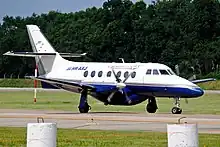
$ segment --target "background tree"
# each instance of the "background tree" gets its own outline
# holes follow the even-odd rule
[[[189,77],[193,74],[192,69],[199,76],[206,76],[213,73],[218,74],[218,69],[220,62],[220,4],[218,0],[188,0],[154,1],[148,5],[143,1],[139,1],[135,3],[129,0],[106,0],[101,8],[91,7],[83,11],[67,13],[63,13],[55,11],[51,11],[47,14],[34,14],[31,16],[23,18],[19,16],[15,17],[7,16],[3,17],[3,22],[0,26],[0,77],[3,77],[5,73],[23,76],[28,73],[33,75],[35,66],[34,59],[29,58],[2,56],[2,54],[8,51],[32,51],[28,36],[26,29],[26,24],[34,24],[38,25],[55,49],[59,52],[88,52],[88,57],[73,60],[78,61],[115,62],[122,62],[118,59],[123,57],[126,62],[159,62],[167,65],[174,69],[177,63],[180,67],[181,76]]]

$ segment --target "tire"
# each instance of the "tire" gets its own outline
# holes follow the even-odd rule
[[[181,114],[182,113],[182,109],[177,107],[173,107],[171,111],[173,115],[174,114]]]

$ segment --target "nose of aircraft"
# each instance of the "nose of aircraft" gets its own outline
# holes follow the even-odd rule
[[[199,87],[195,88],[193,88],[192,93],[193,96],[198,97],[202,96],[204,93],[204,91]]]

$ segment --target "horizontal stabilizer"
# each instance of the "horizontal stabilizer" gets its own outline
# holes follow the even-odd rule
[[[191,82],[195,84],[200,83],[202,83],[212,81],[216,81],[216,79],[212,78],[208,78],[206,79],[192,80]]]
[[[5,53],[2,55],[13,56],[28,57],[44,56],[43,55],[45,56],[56,55],[56,52],[52,53],[46,53],[48,52],[43,53],[35,52],[17,52],[9,51]],[[81,54],[69,53],[59,53],[60,56],[65,57],[81,57],[86,55],[86,53]]]

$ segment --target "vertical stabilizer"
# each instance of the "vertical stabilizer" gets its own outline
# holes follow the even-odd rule
[[[45,55],[37,56],[35,57],[36,63],[38,66],[38,70],[40,75],[43,75],[48,73],[51,72],[53,65],[54,64],[55,60],[60,60],[60,62],[63,58],[59,55],[48,41],[44,35],[43,35],[38,26],[34,25],[27,25],[27,30],[29,37],[33,52],[44,53],[57,53],[54,55]],[[56,61],[57,62],[59,61]]]

